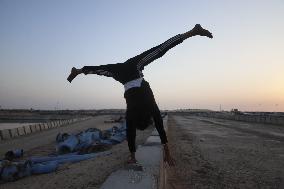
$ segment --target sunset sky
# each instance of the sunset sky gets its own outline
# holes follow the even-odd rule
[[[284,111],[284,0],[239,0],[235,1],[227,0],[206,1],[180,0],[175,1],[165,0],[146,0],[142,1],[122,0],[84,0],[80,1],[70,0],[0,0],[0,108],[68,109],[126,108],[123,85],[110,78],[94,75],[81,75],[70,84],[66,79],[73,66],[80,68],[85,65],[98,65],[122,62],[154,46],[163,42],[173,36],[191,29],[198,22],[213,33],[214,38],[196,37],[188,39],[181,44],[170,50],[166,55],[147,66],[144,71],[145,78],[150,84],[161,109],[194,108],[203,108],[215,110],[228,110],[235,108],[246,111]]]

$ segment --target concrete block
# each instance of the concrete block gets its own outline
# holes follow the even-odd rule
[[[24,128],[26,134],[27,134],[31,133],[30,126],[26,126],[22,127]]]
[[[158,184],[157,182],[160,169],[160,165],[162,157],[161,148],[160,146],[140,146],[136,153],[136,157],[139,163],[138,167],[135,165],[131,167],[125,167],[129,170],[119,170],[111,174],[101,187],[101,189],[114,189],[112,188],[121,189],[138,189],[157,188]],[[152,140],[156,140],[157,137],[153,136]],[[142,171],[140,170],[142,166]]]
[[[140,149],[139,147],[136,153],[136,157],[139,163],[145,167],[159,167],[162,153],[161,152],[161,146],[142,146]]]
[[[157,145],[161,145],[161,141],[159,136],[151,136],[149,137],[148,137],[145,143],[145,145],[150,146]]]
[[[37,132],[36,127],[36,125],[30,125],[31,132],[33,133]]]
[[[44,126],[40,123],[39,125],[40,131],[44,130]]]
[[[51,126],[50,122],[45,123],[47,124],[49,130],[50,129],[52,128],[52,124]]]
[[[25,132],[24,127],[21,127],[17,128],[19,136],[25,135]]]
[[[36,124],[35,127],[36,127],[36,131],[41,131],[40,125],[38,124]]]
[[[11,136],[11,138],[14,138],[18,136],[18,133],[17,128],[13,128],[15,129],[9,129]]]
[[[153,178],[149,175],[143,175],[143,172],[139,171],[141,172],[123,170],[119,170],[111,174],[107,180],[100,188],[103,189],[146,189],[150,188],[149,189],[153,188],[153,182],[155,182]]]
[[[1,130],[1,134],[3,139],[10,139],[11,137],[9,129],[4,129],[6,130]]]
[[[53,128],[53,124],[52,126],[51,122],[48,122],[49,128]]]

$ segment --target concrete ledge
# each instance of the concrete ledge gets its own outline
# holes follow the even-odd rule
[[[160,175],[165,173],[163,167],[164,167],[163,160],[163,152],[159,136],[155,129],[150,136],[146,141],[144,145],[139,146],[136,153],[136,157],[139,163],[138,164],[128,165],[122,169],[112,173],[103,184],[100,189],[153,189],[161,188],[162,185],[161,182],[164,183],[165,179],[164,175]],[[165,118],[164,121],[165,130],[167,131],[167,118]]]

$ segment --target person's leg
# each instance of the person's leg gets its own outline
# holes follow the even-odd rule
[[[70,83],[71,83],[74,78],[78,76],[77,75],[84,73],[85,75],[89,74],[93,74],[102,75],[108,77],[113,77],[115,72],[117,72],[117,68],[119,64],[106,64],[108,65],[92,66],[85,66],[80,69],[78,69],[74,67],[71,70],[71,72],[67,79]]]
[[[82,69],[76,69],[74,66],[71,70],[71,72],[67,79],[70,83],[71,83],[74,78],[78,76],[77,75],[84,73],[82,71]]]
[[[213,35],[207,30],[203,28],[202,28],[200,24],[196,24],[194,28],[189,31],[182,34],[179,34],[167,40],[163,43],[144,52],[139,55],[128,60],[127,62],[132,62],[137,65],[137,69],[139,70],[143,70],[145,66],[146,66],[155,60],[162,57],[162,56],[172,48],[181,43],[186,39],[195,36],[205,36],[209,38],[213,38]]]

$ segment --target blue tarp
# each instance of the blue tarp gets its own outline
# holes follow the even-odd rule
[[[114,126],[113,128],[103,131],[106,134],[103,136],[101,131],[97,129],[93,128],[88,129],[75,135],[73,134],[71,135],[64,133],[63,134],[59,133],[56,138],[57,143],[56,147],[58,154],[70,152],[67,154],[61,155],[57,155],[42,157],[31,157],[25,161],[13,161],[4,160],[0,161],[0,166],[1,170],[0,181],[14,181],[23,177],[29,176],[33,174],[40,174],[54,172],[61,164],[68,163],[73,163],[97,157],[97,156],[106,155],[110,154],[110,152],[104,152],[84,154],[79,154],[80,150],[85,149],[92,146],[102,144],[106,144],[111,145],[120,143],[126,139],[126,125],[127,124],[123,123],[118,126]],[[23,150],[14,150],[14,152],[23,152]],[[17,155],[20,153],[14,153]]]
[[[104,137],[101,130],[96,129],[92,128],[88,129],[85,131],[75,135],[70,135],[66,133],[62,134],[60,132],[56,138],[57,144],[56,148],[58,153],[61,154],[68,153],[81,150],[89,147],[95,143],[100,144],[116,144],[120,143],[126,139],[126,124],[124,123],[119,124],[121,125],[116,126],[104,131],[107,136],[108,134],[108,137]]]

